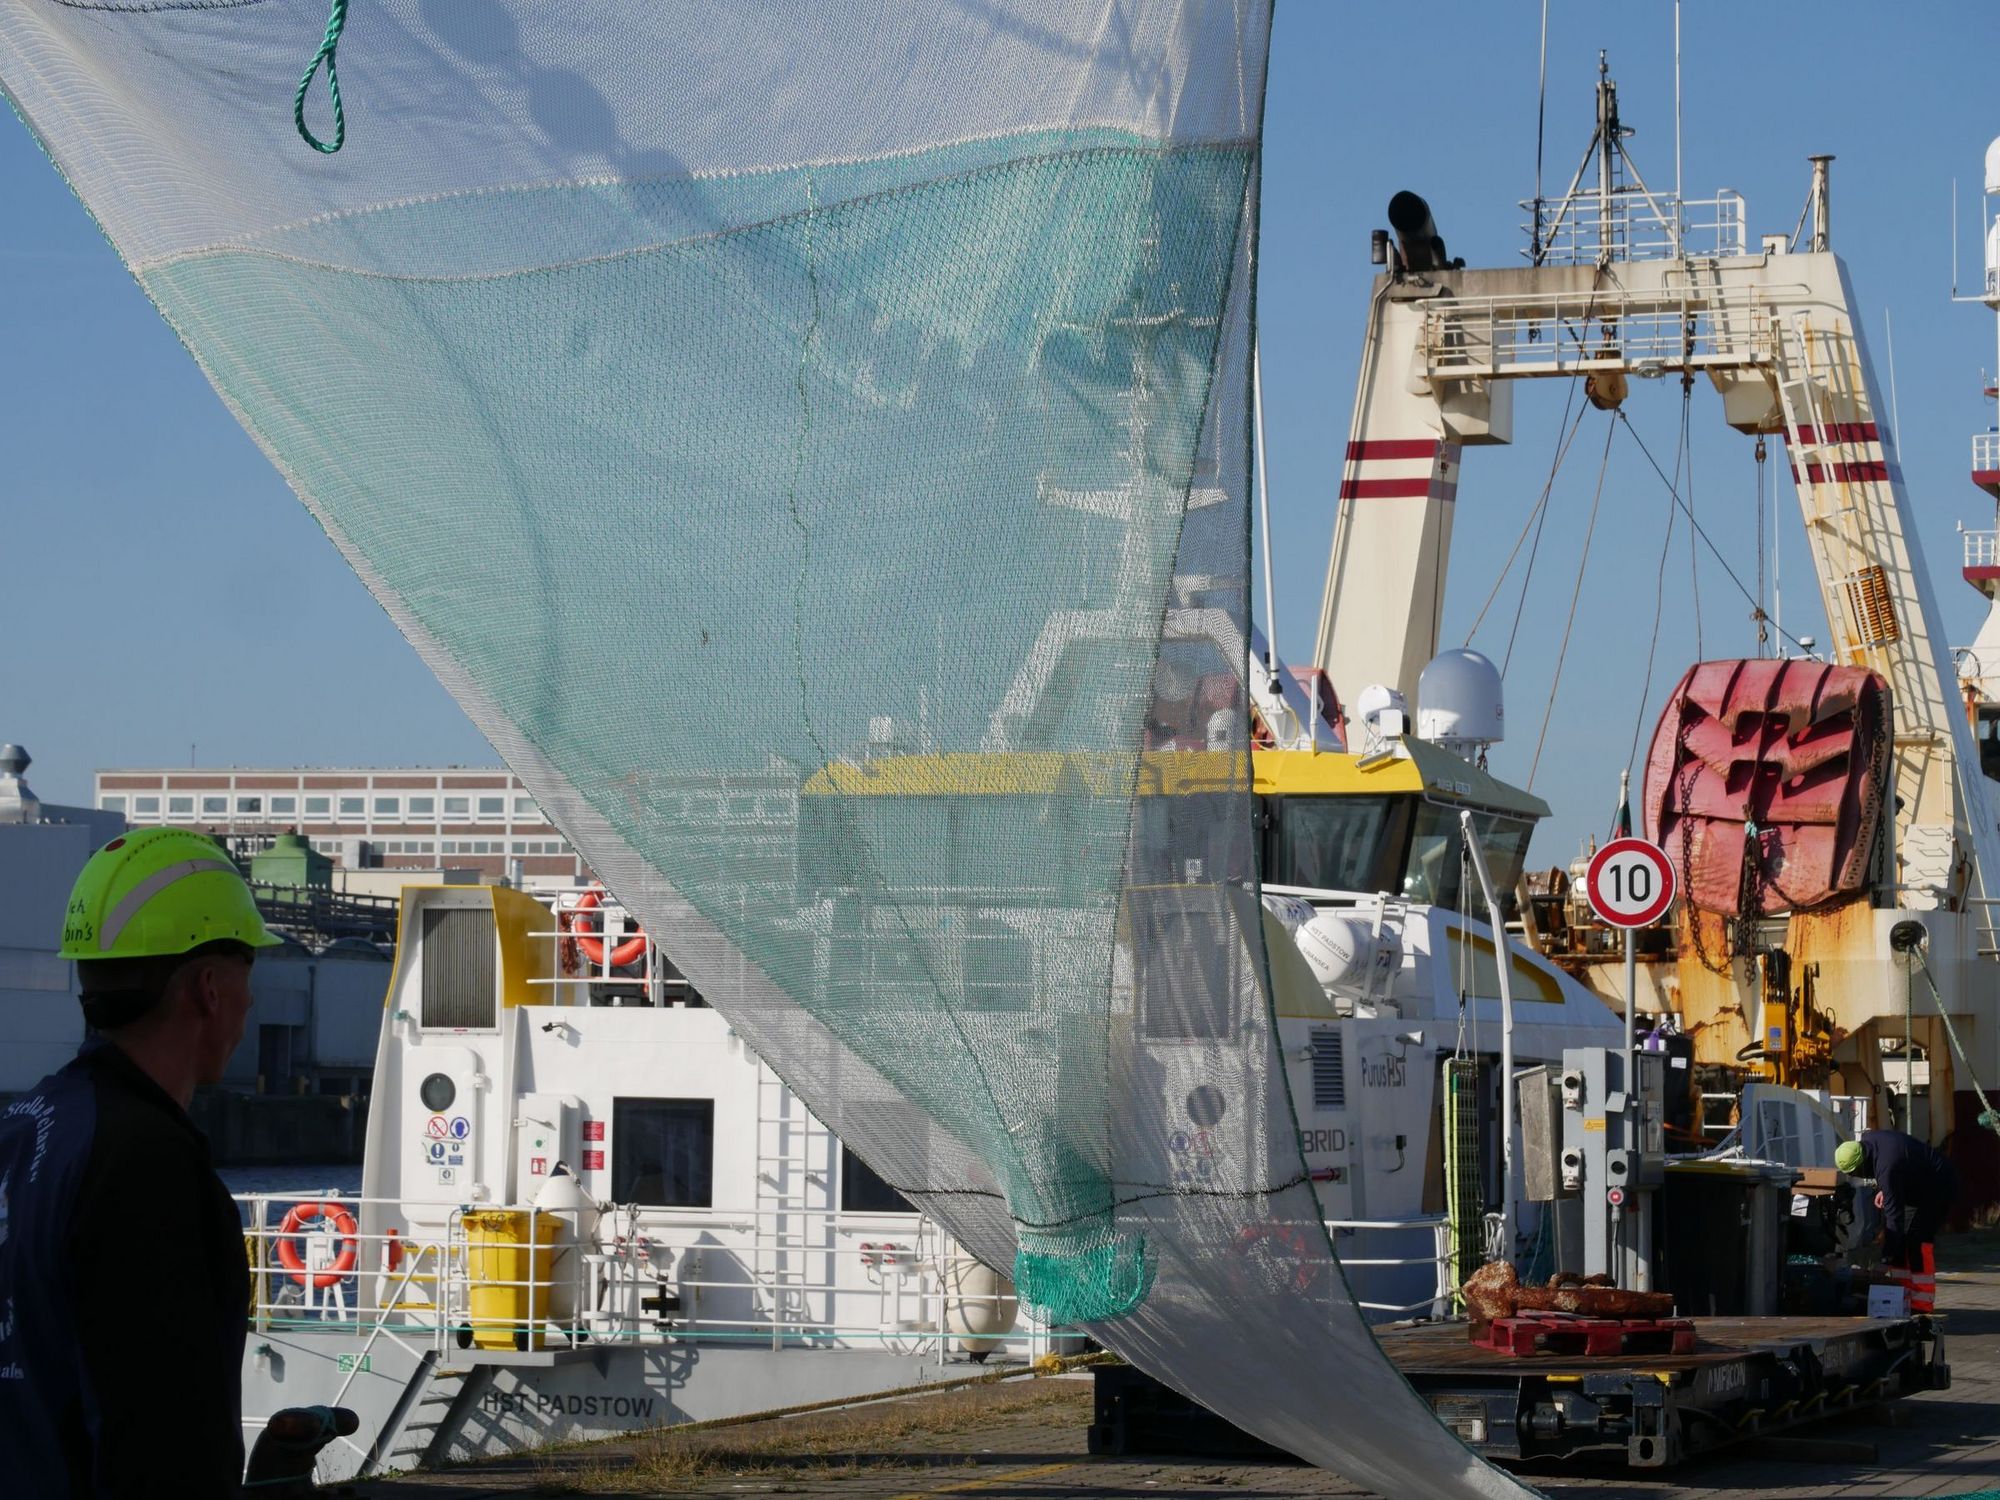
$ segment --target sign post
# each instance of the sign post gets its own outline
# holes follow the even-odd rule
[[[1637,1002],[1635,930],[1658,921],[1668,911],[1675,894],[1675,872],[1663,849],[1644,840],[1628,836],[1610,840],[1591,858],[1586,877],[1586,894],[1593,913],[1603,922],[1624,929],[1625,981],[1626,993],[1624,1033],[1626,1051],[1631,1051]]]

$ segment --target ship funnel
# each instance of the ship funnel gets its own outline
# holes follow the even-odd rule
[[[1421,196],[1406,190],[1393,195],[1388,207],[1388,218],[1398,237],[1404,271],[1415,273],[1447,269],[1450,265],[1444,242],[1437,232],[1429,205]]]

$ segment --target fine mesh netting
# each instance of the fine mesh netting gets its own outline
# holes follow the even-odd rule
[[[1343,1285],[1303,1162],[1273,1025],[1251,824],[1244,687],[1251,271],[1268,10],[1261,0],[932,0],[716,5],[357,0],[339,51],[346,145],[321,155],[294,131],[291,95],[326,23],[319,0],[128,4],[0,0],[0,82],[223,396],[432,666],[617,896],[816,1114],[1058,1322],[1075,1324],[1249,1429],[1390,1494],[1520,1494],[1465,1452],[1383,1360]],[[306,113],[326,138],[325,95],[311,92]]]

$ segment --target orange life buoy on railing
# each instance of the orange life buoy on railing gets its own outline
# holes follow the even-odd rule
[[[593,963],[601,967],[606,966],[607,941],[599,934],[599,928],[586,925],[583,913],[599,909],[605,893],[599,888],[585,892],[575,905],[573,920],[576,944]],[[647,944],[647,936],[641,931],[610,948],[609,967],[620,968],[636,962],[644,955]]]
[[[300,1202],[287,1212],[278,1230],[275,1245],[277,1259],[299,1284],[321,1289],[334,1285],[357,1265],[359,1240],[356,1219],[340,1203]],[[310,1273],[293,1239],[309,1221],[324,1218],[345,1242],[337,1257],[323,1270]]]

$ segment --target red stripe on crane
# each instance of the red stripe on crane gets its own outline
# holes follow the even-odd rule
[[[1828,423],[1817,429],[1811,424],[1802,424],[1797,430],[1797,440],[1803,443],[1814,443],[1816,431],[1823,431],[1826,435],[1824,441],[1831,443],[1862,443],[1879,441],[1879,429],[1875,422],[1859,423]]]
[[[1430,459],[1437,455],[1442,445],[1437,439],[1409,439],[1405,440],[1364,440],[1352,441],[1347,445],[1346,462]]]
[[[1827,464],[1812,463],[1807,465],[1806,472],[1812,483],[1852,483],[1889,480],[1892,476],[1888,464],[1881,459],[1860,462]],[[1791,467],[1795,484],[1799,478],[1799,467],[1795,463]]]
[[[1355,499],[1436,498],[1442,500],[1455,499],[1456,484],[1450,481],[1437,480],[1429,475],[1408,478],[1344,480],[1340,486],[1339,499]]]

